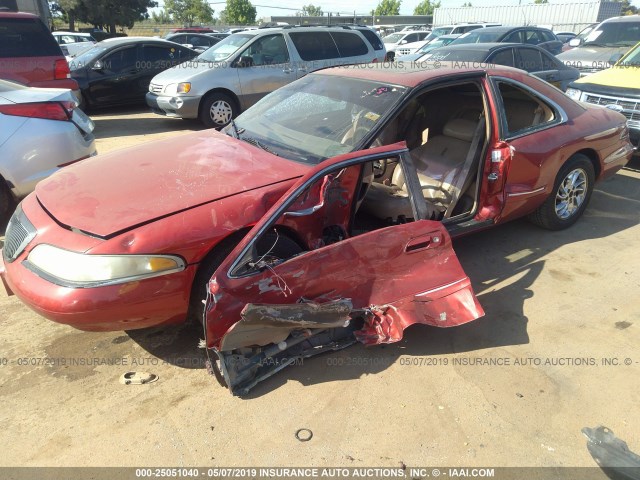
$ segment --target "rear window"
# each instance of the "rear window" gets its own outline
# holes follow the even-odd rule
[[[356,33],[346,32],[330,32],[338,48],[341,57],[350,57],[366,55],[369,50],[364,42]]]
[[[334,41],[328,32],[294,32],[289,34],[302,60],[307,61],[311,61],[340,58],[340,55]]]
[[[374,50],[378,51],[383,49],[383,43],[380,37],[374,32],[368,29],[362,29],[364,30],[359,30],[370,43],[374,49]]]
[[[29,57],[52,56],[62,56],[62,52],[58,44],[42,22],[38,19],[8,18],[0,18],[0,57]]]

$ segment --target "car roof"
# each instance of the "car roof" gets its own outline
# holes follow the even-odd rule
[[[438,52],[443,51],[470,50],[477,51],[490,51],[505,47],[528,48],[542,49],[536,45],[508,42],[486,42],[484,43],[475,43],[452,45],[452,44],[438,48]]]
[[[86,37],[90,37],[91,35],[90,33],[84,32],[61,31],[57,30],[52,32],[53,35],[73,35]]]
[[[163,38],[168,39],[177,36],[187,35],[192,36],[199,36],[209,38],[216,34],[208,33],[210,34],[195,32],[175,32],[177,33],[172,33]]]
[[[640,22],[640,15],[627,15],[629,16],[614,17],[607,19],[600,23],[604,23],[633,22]]]
[[[147,42],[162,43],[166,44],[177,45],[175,43],[161,38],[153,37],[117,37],[113,38],[109,38],[101,41],[100,44],[104,46],[107,45],[118,45],[130,43],[140,43]]]
[[[519,70],[509,67],[497,66],[489,69],[477,67],[468,67],[462,68],[454,62],[441,61],[432,63],[428,62],[422,62],[418,65],[413,63],[409,64],[400,64],[380,63],[366,64],[367,68],[358,65],[328,68],[316,71],[311,75],[327,75],[381,82],[411,88],[429,80],[451,77],[463,73],[481,73],[489,71],[493,74],[516,72]]]

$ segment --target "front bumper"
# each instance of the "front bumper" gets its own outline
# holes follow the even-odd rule
[[[193,119],[198,118],[199,108],[201,97],[160,95],[150,92],[146,93],[146,103],[154,113],[171,117]]]
[[[14,294],[26,305],[40,315],[50,320],[88,331],[112,331],[137,329],[184,322],[188,311],[190,290],[198,265],[190,265],[181,272],[115,285],[92,288],[72,288],[56,285],[35,274],[24,266],[23,262],[35,246],[42,243],[54,243],[64,248],[76,251],[86,251],[99,244],[101,240],[73,232],[57,225],[39,205],[34,193],[21,203],[25,215],[33,225],[37,233],[12,262],[0,261],[0,279],[10,295]]]

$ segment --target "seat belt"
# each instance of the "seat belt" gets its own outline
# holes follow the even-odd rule
[[[474,133],[470,147],[462,169],[461,170],[451,183],[448,192],[451,200],[444,214],[444,219],[449,218],[459,199],[460,194],[463,192],[463,187],[469,175],[469,171],[473,165],[474,161],[479,155],[478,149],[480,142],[484,137],[486,120],[483,113]],[[460,184],[460,188],[455,187]]]

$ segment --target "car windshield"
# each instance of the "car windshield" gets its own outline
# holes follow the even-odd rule
[[[607,47],[628,46],[632,46],[640,41],[640,22],[608,22],[600,25],[586,37],[584,45],[589,46],[602,46]]]
[[[436,50],[420,58],[419,61],[425,61],[427,60],[432,61],[436,60],[440,61],[444,60],[449,61],[479,62],[484,61],[487,56],[487,52],[482,50],[467,50],[463,49],[447,50],[441,51]]]
[[[465,44],[480,43],[487,43],[496,42],[503,34],[503,32],[487,32],[482,29],[477,29],[462,35],[453,41],[451,45]]]
[[[245,34],[232,34],[219,42],[198,56],[197,59],[212,62],[219,62],[228,58],[249,41],[255,37],[255,35]]]
[[[433,50],[447,45],[453,41],[454,39],[449,38],[443,39],[438,38],[430,42],[418,49],[416,53],[427,53]]]
[[[359,146],[360,142],[398,102],[406,91],[405,87],[370,81],[330,75],[311,74],[270,94],[239,116],[233,124],[226,127],[226,133],[235,136],[236,131],[240,139],[280,156],[295,161],[314,165],[328,158],[353,151]]]
[[[640,43],[638,46],[630,51],[618,64],[624,66],[631,66],[636,67],[640,66]]]
[[[403,33],[397,33],[386,36],[382,39],[384,43],[389,44],[397,43],[407,34]]]
[[[429,36],[434,38],[438,37],[442,35],[448,34],[452,31],[452,27],[440,27],[438,28],[434,28]]]
[[[70,70],[77,70],[82,68],[93,63],[100,55],[106,51],[109,47],[99,43],[78,55],[69,62],[69,66]]]

